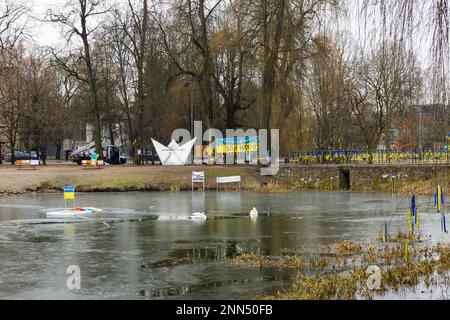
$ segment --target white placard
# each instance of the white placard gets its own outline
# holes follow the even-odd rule
[[[236,183],[241,182],[241,176],[231,176],[229,177],[217,177],[216,181],[218,183],[216,184],[231,183]]]
[[[31,160],[31,165],[39,165],[39,160]]]
[[[192,182],[204,182],[205,180],[205,173],[203,172],[192,172]]]

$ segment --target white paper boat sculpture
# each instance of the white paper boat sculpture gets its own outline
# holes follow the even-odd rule
[[[192,149],[197,139],[196,136],[194,139],[188,142],[181,146],[177,144],[175,140],[172,139],[169,145],[165,146],[157,141],[152,139],[153,144],[160,159],[162,165],[167,166],[181,166],[185,165]]]

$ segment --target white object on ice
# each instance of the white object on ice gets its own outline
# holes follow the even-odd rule
[[[256,208],[253,208],[250,212],[250,217],[256,217],[258,216],[258,212]]]
[[[92,208],[76,208],[74,209],[67,209],[48,212],[46,214],[47,217],[59,218],[72,217],[82,216],[96,212],[100,212],[101,210],[102,209]]]
[[[193,220],[207,220],[207,215],[206,217],[205,213],[201,213],[197,212],[198,213],[193,213],[189,218]]]

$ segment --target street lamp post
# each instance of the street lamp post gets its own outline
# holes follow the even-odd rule
[[[419,114],[419,147],[420,151],[422,148],[422,108],[421,106],[417,106],[413,109],[416,109]],[[415,119],[415,116],[414,117]]]
[[[193,101],[193,93],[192,86],[190,86],[190,103],[191,121],[191,134],[192,138],[194,134],[194,118]]]
[[[420,132],[419,139],[419,146],[421,150],[422,148],[422,107],[419,107],[419,128]]]
[[[192,138],[193,138],[194,132],[194,119],[193,100],[193,94],[192,83],[191,81],[187,81],[185,84],[185,87],[189,87],[190,95],[190,133]],[[192,164],[194,164],[195,147],[194,149],[193,147],[191,158],[192,156]]]
[[[191,136],[193,139],[194,135],[194,114],[193,95],[192,84],[190,87],[190,102],[191,120]],[[192,165],[194,165],[195,153],[195,145],[192,149]]]

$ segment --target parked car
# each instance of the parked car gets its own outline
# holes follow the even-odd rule
[[[87,152],[81,152],[73,156],[71,160],[79,165],[81,165],[83,160],[91,160],[91,154]]]
[[[120,163],[122,164],[126,164],[127,162],[127,156],[123,153],[121,153],[120,156]]]
[[[126,164],[127,158],[125,154],[121,152],[119,148],[111,145],[106,147],[103,154],[105,162],[109,164],[114,165]],[[86,149],[86,151],[81,151],[70,156],[69,155],[69,160],[71,160],[79,165],[81,165],[84,160],[91,160],[91,155],[96,149],[89,149],[91,150]]]
[[[14,151],[14,155],[15,160],[39,160],[39,159],[36,152],[34,151],[30,152],[20,151]],[[4,161],[9,162],[11,162],[11,153],[7,153],[4,157]]]

